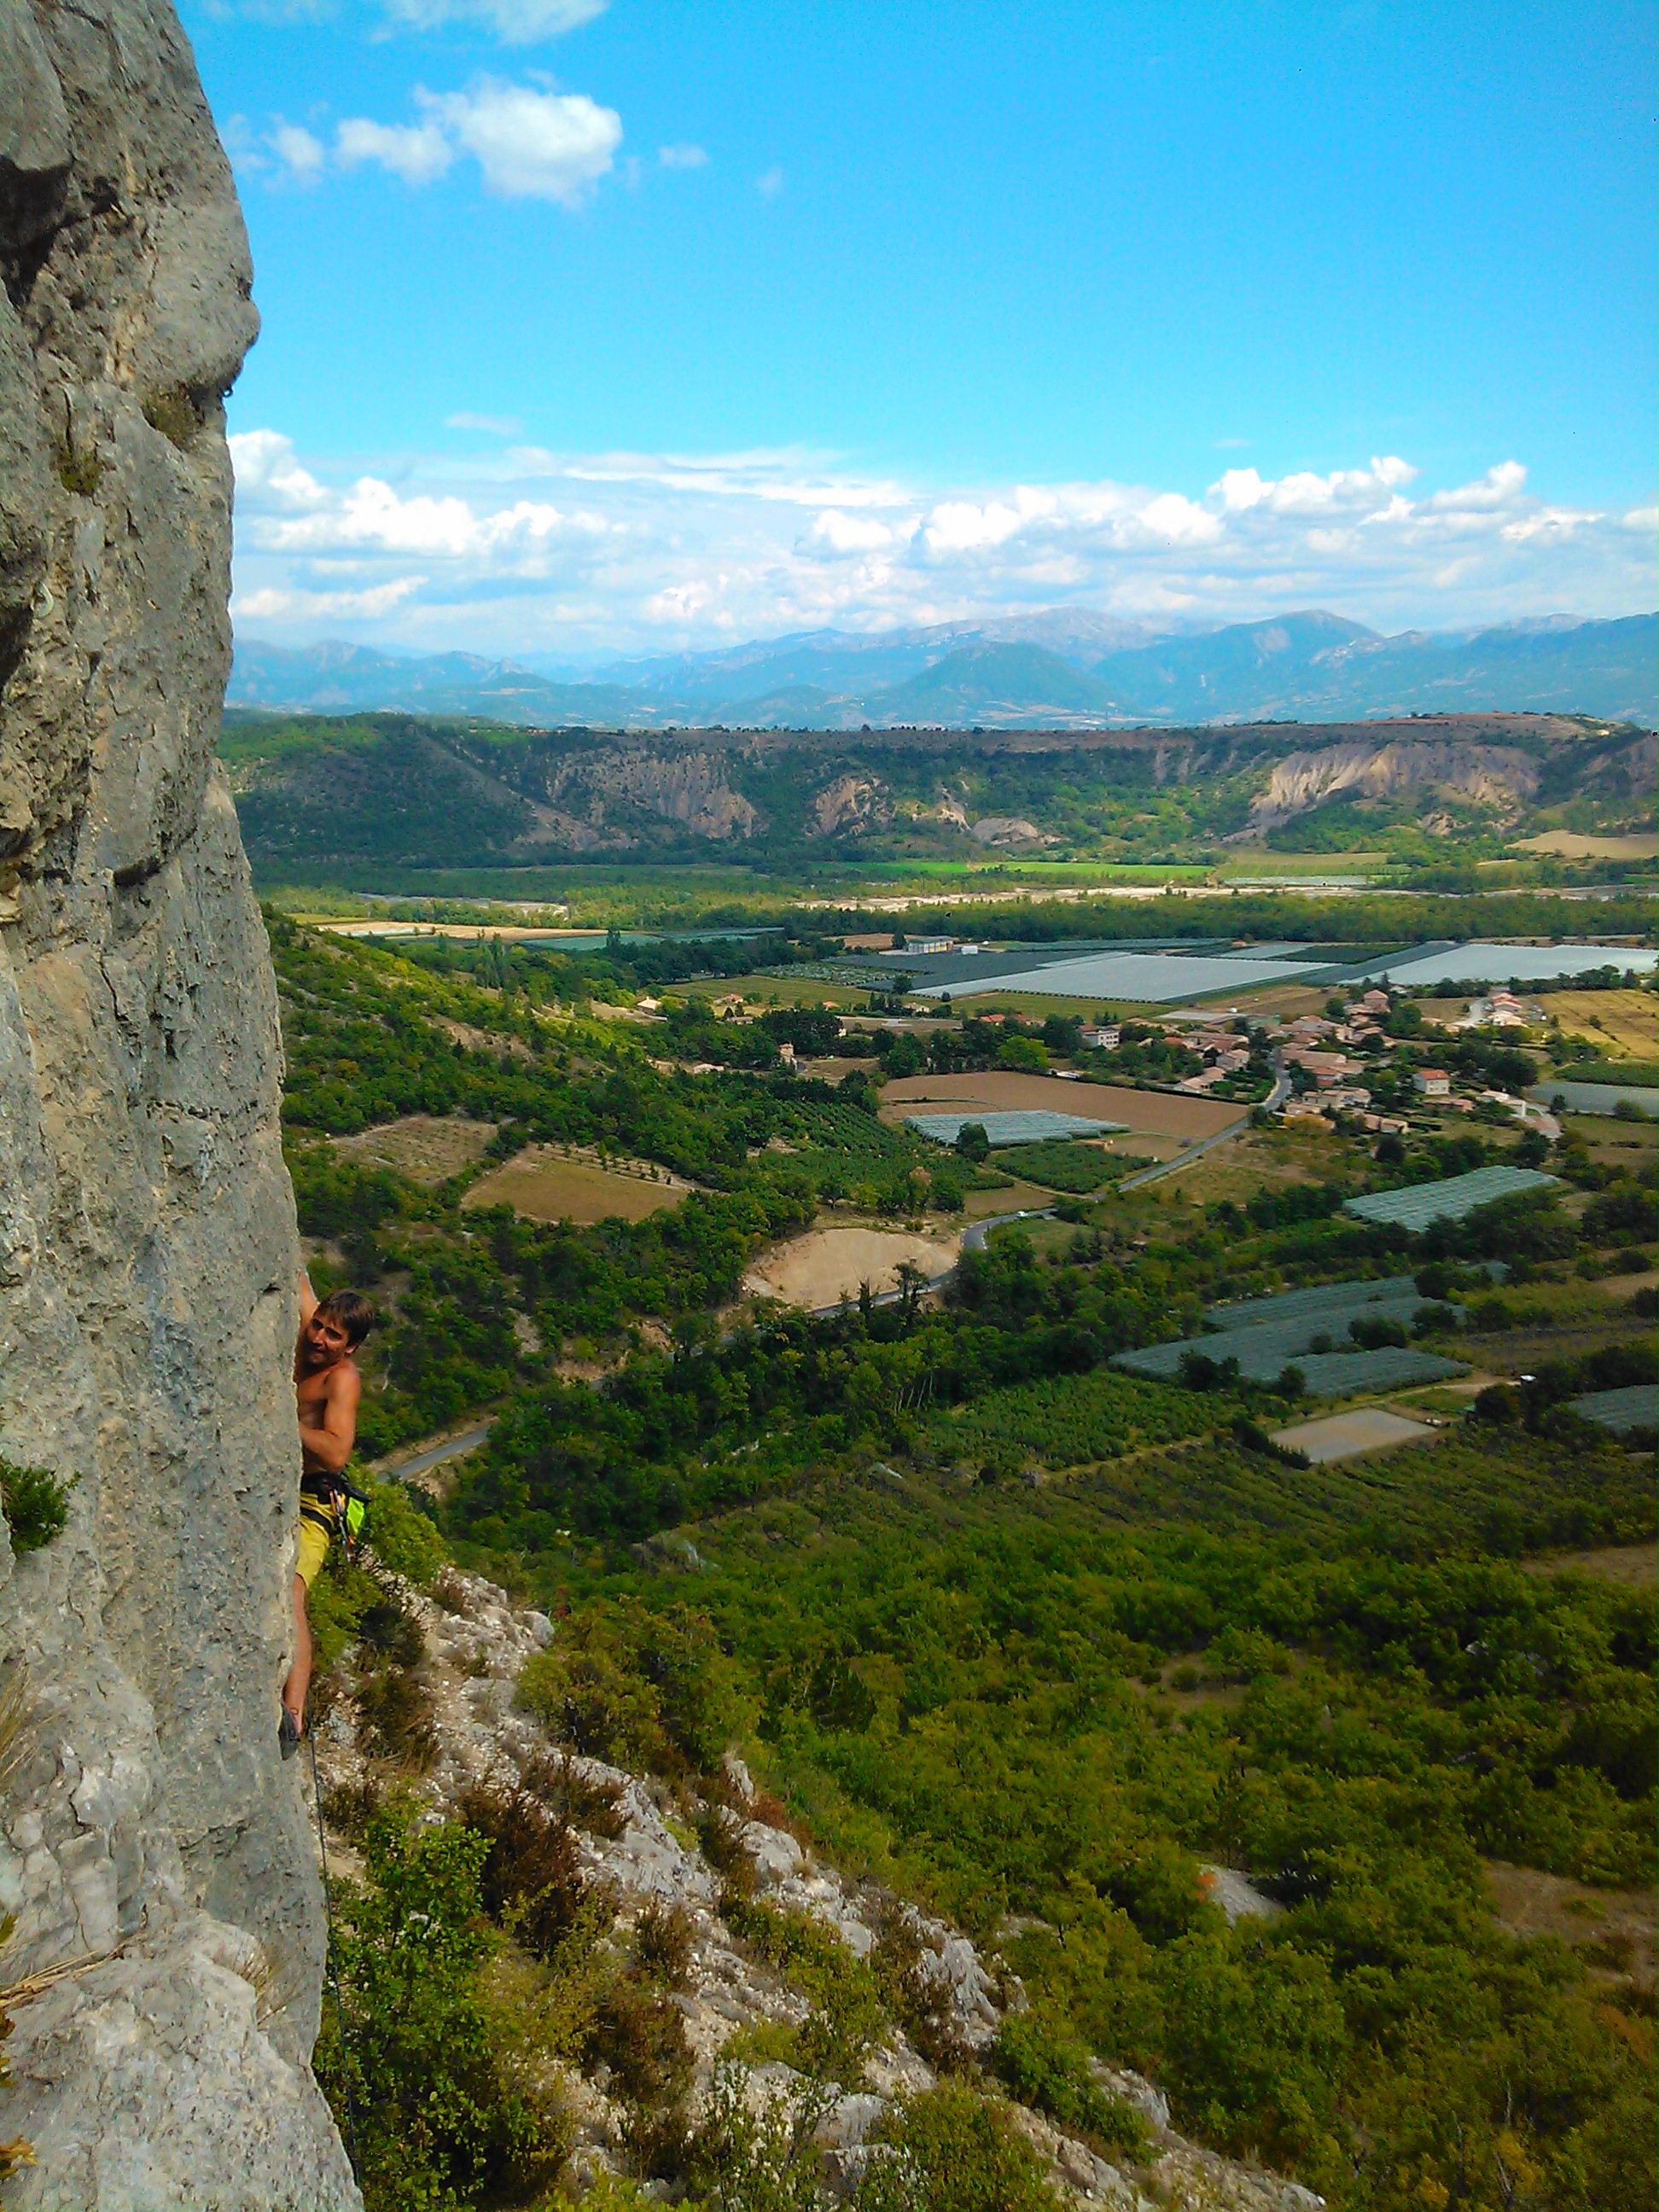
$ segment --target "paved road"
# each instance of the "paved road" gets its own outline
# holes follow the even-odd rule
[[[1249,1126],[1249,1114],[1169,1159],[1121,1180],[1116,1187],[1126,1191],[1144,1187],[1194,1161],[1243,1132]],[[1273,1055],[1275,1077],[1273,1089],[1261,1104],[1271,1113],[1282,1101],[1291,1088],[1290,1078],[1277,1052]]]
[[[996,1228],[1025,1220],[1049,1218],[1053,1208],[1030,1209],[987,1218],[969,1225],[963,1233],[963,1251],[982,1251],[986,1247],[990,1232]]]
[[[382,1466],[378,1471],[382,1479],[406,1480],[439,1464],[473,1450],[486,1439],[494,1424],[494,1417],[471,1429],[394,1464]]]

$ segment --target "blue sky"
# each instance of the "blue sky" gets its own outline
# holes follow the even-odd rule
[[[246,631],[557,655],[693,645],[828,623],[863,629],[1043,604],[1082,604],[1165,627],[1325,604],[1382,627],[1452,627],[1551,611],[1626,613],[1654,605],[1654,86],[1648,7],[1164,0],[1160,3],[666,5],[620,0],[371,0],[362,6],[192,0],[183,11],[243,191],[266,328],[233,402],[240,497],[238,617]]]

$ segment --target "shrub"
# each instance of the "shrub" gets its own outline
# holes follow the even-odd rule
[[[1059,2212],[1060,2201],[1048,2185],[1038,2158],[1001,2111],[985,2098],[965,2087],[945,2084],[901,2106],[883,2126],[882,2139],[891,2147],[892,2156],[873,2161],[859,2197],[859,2212]]]
[[[999,2075],[1020,2101],[1044,2112],[1070,2131],[1088,2135],[1109,2150],[1133,2159],[1144,2157],[1149,2144],[1149,2133],[1142,2115],[1124,2100],[1103,2089],[1092,2077],[1087,2051],[1033,2015],[1005,2017],[993,2048],[993,2061]]]
[[[430,1692],[414,1674],[396,1665],[377,1668],[360,1677],[355,1692],[364,1747],[371,1755],[394,1762],[415,1772],[425,1771],[437,1756]]]
[[[1280,1444],[1267,1431],[1246,1416],[1239,1415],[1232,1423],[1232,1436],[1241,1448],[1276,1459],[1282,1463],[1303,1468],[1310,1467],[1311,1462],[1304,1452]]]
[[[722,1653],[708,1618],[683,1606],[659,1613],[633,1601],[597,1607],[570,1627],[567,1639],[527,1661],[520,1678],[519,1701],[581,1753],[668,1774],[711,1771],[726,1744],[742,1733],[732,1693],[737,1672]]]
[[[718,2070],[703,2120],[689,2146],[687,2165],[692,2187],[709,2192],[703,2202],[739,2212],[818,2212],[823,2202],[811,2130],[830,2101],[826,2093],[808,2091],[794,2106],[779,2095],[769,2098],[758,2112],[750,2105],[743,2071],[729,2065]],[[854,2203],[862,2208],[863,2191]]]
[[[447,1548],[437,1528],[415,1503],[408,1489],[400,1481],[365,1481],[358,1477],[370,1500],[366,1519],[365,1537],[380,1564],[422,1589],[431,1584],[449,1558]]]
[[[479,1892],[484,1908],[493,1920],[509,1928],[524,1948],[543,1960],[550,1956],[577,1922],[584,1888],[575,1844],[570,1828],[524,1790],[510,1790],[475,1784],[459,1798],[456,1809],[467,1827],[489,1840],[489,1849],[478,1870]]]
[[[67,1521],[69,1493],[77,1478],[63,1480],[45,1470],[19,1467],[0,1458],[0,1499],[14,1554],[21,1555],[45,1547],[61,1533]]]
[[[683,1986],[689,1974],[692,1951],[692,1930],[690,1917],[683,1907],[665,1907],[653,1899],[640,1912],[635,1924],[632,1947],[635,1964],[643,1978],[659,1988],[671,1991]]]
[[[1354,1318],[1349,1324],[1349,1336],[1353,1343],[1364,1349],[1377,1349],[1388,1346],[1405,1346],[1409,1341],[1408,1333],[1403,1322],[1389,1317],[1369,1317],[1362,1315]]]
[[[614,1839],[623,1834],[626,1823],[619,1785],[589,1779],[579,1771],[568,1752],[558,1759],[541,1754],[526,1762],[521,1771],[522,1786],[572,1826],[596,1836]]]
[[[203,428],[203,414],[191,392],[180,384],[149,394],[143,402],[143,414],[149,423],[180,450],[188,450]]]
[[[922,1942],[907,1917],[898,1907],[890,1905],[882,1917],[878,1941],[870,1955],[870,1965],[884,2001],[923,2057],[940,2073],[957,2072],[966,2067],[969,2055],[952,2015],[947,1984],[929,1977],[924,1968]]]
[[[491,1841],[451,1822],[416,1830],[412,1805],[399,1800],[371,1822],[364,1837],[365,1886],[341,1891],[336,1951],[348,2034],[343,2052],[331,2014],[315,2057],[318,2075],[343,2124],[347,2068],[368,2212],[432,2212],[445,2205],[524,2203],[552,2185],[570,2142],[560,2113],[506,2077],[501,2061],[501,2038],[481,1993],[481,1974],[501,1942],[483,1915],[479,1878]]]
[[[670,1998],[653,1994],[629,1978],[622,1980],[600,1999],[589,2039],[587,2057],[609,2066],[623,2091],[642,2106],[659,2107],[678,2104],[690,2079],[691,2057],[684,2039],[683,2014]]]
[[[797,2066],[819,2078],[855,2083],[860,2077],[864,2057],[885,2030],[886,2014],[877,1978],[869,1963],[860,1960],[825,1924],[808,1915],[728,1897],[721,1904],[729,1925],[766,1962],[787,1976],[813,2001],[814,2012],[799,2033]]]

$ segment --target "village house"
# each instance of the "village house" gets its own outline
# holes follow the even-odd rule
[[[1281,1120],[1328,1131],[1334,1126],[1323,1110],[1324,1102],[1310,1095],[1293,1095],[1285,1101],[1279,1110]]]
[[[1423,1097],[1448,1098],[1450,1094],[1450,1079],[1447,1073],[1442,1070],[1425,1067],[1415,1072],[1412,1079],[1413,1090]]]
[[[1286,1064],[1302,1066],[1322,1089],[1339,1083],[1346,1077],[1364,1073],[1364,1064],[1340,1053],[1320,1051],[1307,1048],[1286,1047],[1282,1056]]]

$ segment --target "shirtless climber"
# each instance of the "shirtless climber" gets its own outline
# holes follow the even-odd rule
[[[280,1737],[283,1757],[290,1756],[302,1737],[312,1660],[307,1596],[337,1533],[344,1500],[343,1472],[354,1447],[361,1380],[351,1355],[367,1335],[375,1318],[368,1300],[353,1290],[337,1290],[319,1303],[307,1276],[301,1276],[301,1320],[294,1365],[302,1462],[301,1523],[292,1597],[295,1622],[295,1660],[283,1691]]]

